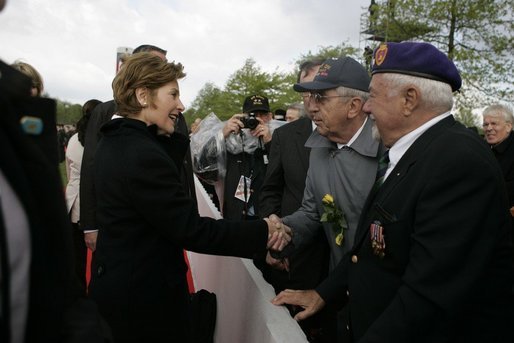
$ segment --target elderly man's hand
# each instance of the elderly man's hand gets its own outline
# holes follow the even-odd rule
[[[270,253],[269,250],[266,256],[266,263],[272,267],[272,269],[289,271],[289,262],[288,258],[278,259],[273,258]]]
[[[273,215],[268,218],[263,219],[267,222],[269,231],[267,248],[273,250],[282,251],[285,246],[291,242],[292,236],[292,230],[288,226],[284,225],[278,217]]]
[[[286,289],[278,294],[271,302],[275,305],[282,305],[287,304],[299,306],[305,310],[297,313],[294,318],[295,320],[300,321],[305,319],[311,316],[321,310],[325,306],[325,302],[318,293],[314,290],[294,290]]]

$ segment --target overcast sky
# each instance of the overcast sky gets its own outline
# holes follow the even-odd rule
[[[230,74],[243,66],[245,60],[251,56],[264,71],[289,71],[293,69],[293,61],[308,51],[317,51],[320,46],[337,45],[344,41],[362,49],[365,43],[359,39],[360,17],[369,4],[369,0],[114,0],[7,0],[7,5],[0,14],[0,59],[7,63],[20,59],[33,65],[42,74],[45,84],[45,91],[52,97],[82,105],[88,99],[95,98],[105,101],[112,98],[111,82],[115,72],[117,47],[135,47],[141,44],[152,44],[168,50],[168,59],[178,61],[184,64],[187,77],[180,83],[182,99],[187,108],[206,82],[212,82],[222,88]]]

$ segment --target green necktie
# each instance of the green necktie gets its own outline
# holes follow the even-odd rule
[[[389,150],[386,150],[380,159],[378,165],[377,173],[376,175],[376,179],[374,185],[375,188],[379,188],[382,184],[384,181],[385,175],[388,168],[389,162]]]

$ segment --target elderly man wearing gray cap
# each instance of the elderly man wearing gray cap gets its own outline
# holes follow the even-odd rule
[[[307,108],[312,114],[317,127],[304,146],[311,148],[310,159],[302,205],[298,211],[281,219],[294,230],[294,248],[299,249],[311,239],[320,228],[320,220],[324,222],[325,233],[331,248],[330,269],[334,268],[344,254],[351,248],[360,213],[366,197],[373,185],[377,169],[380,144],[372,135],[373,122],[362,109],[368,97],[369,77],[364,67],[350,57],[335,59],[328,59],[321,66],[313,81],[295,84],[293,89],[310,97]],[[332,204],[337,207],[342,220],[340,225],[330,218],[325,221],[323,216],[327,209],[323,201],[326,194],[332,198]]]
[[[373,122],[364,111],[363,107],[368,97],[369,75],[363,66],[350,57],[335,59],[328,59],[321,66],[313,81],[295,84],[294,89],[311,98],[307,103],[309,112],[313,114],[313,120],[317,127],[304,145],[311,149],[305,188],[301,207],[295,212],[282,218],[283,223],[292,228],[294,244],[282,257],[293,251],[300,251],[316,237],[320,230],[324,230],[330,249],[329,270],[333,269],[352,246],[360,214],[366,198],[374,183],[381,147],[379,141],[372,136]]]
[[[456,121],[450,113],[453,104],[452,93],[461,87],[461,79],[455,65],[438,49],[427,43],[405,42],[383,44],[375,51],[369,99],[364,108],[374,118],[384,144],[389,148],[379,166],[380,182],[369,195],[362,213],[352,249],[324,282],[313,291],[284,291],[273,300],[275,304],[300,304],[305,310],[296,316],[299,321],[328,304],[346,300],[350,320],[346,323],[351,342],[512,342],[513,307],[511,289],[513,273],[510,222],[507,210],[507,198],[501,172],[488,148],[479,137]]]

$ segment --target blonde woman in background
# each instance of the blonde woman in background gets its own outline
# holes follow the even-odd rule
[[[27,63],[17,60],[11,66],[31,78],[32,82],[31,95],[34,96],[40,97],[44,91],[44,87],[43,80],[39,72],[31,65]]]

